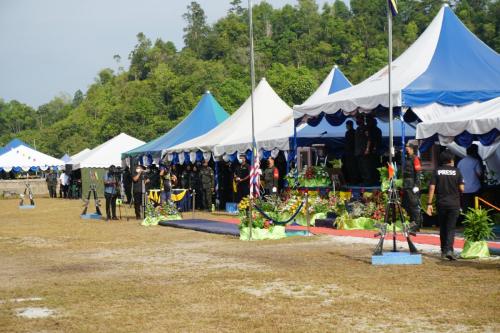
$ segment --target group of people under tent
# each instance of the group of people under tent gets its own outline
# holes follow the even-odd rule
[[[346,129],[342,162],[342,170],[345,182],[352,185],[373,186],[379,184],[380,175],[377,169],[382,165],[381,159],[383,155],[382,136],[382,132],[378,126],[376,118],[370,115],[364,116],[360,114],[355,118],[356,124],[356,128],[354,128],[354,124],[352,120],[346,121]]]

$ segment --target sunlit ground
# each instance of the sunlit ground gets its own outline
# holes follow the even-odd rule
[[[500,332],[500,264],[499,260],[462,262],[442,261],[435,255],[425,255],[423,265],[407,267],[376,267],[369,265],[372,246],[363,244],[346,244],[328,236],[296,237],[279,241],[243,242],[231,237],[163,227],[142,227],[135,220],[106,222],[80,220],[81,202],[58,199],[37,199],[37,207],[32,210],[19,210],[17,200],[0,200],[0,331],[5,332],[334,332],[356,331],[373,332],[427,332],[431,331],[462,332]]]

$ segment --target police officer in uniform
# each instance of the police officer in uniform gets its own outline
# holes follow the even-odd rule
[[[454,241],[456,224],[460,213],[460,197],[464,190],[464,181],[460,170],[454,167],[453,155],[448,149],[440,154],[440,166],[436,169],[430,182],[428,203],[427,210],[427,215],[432,215],[433,211],[432,200],[436,192],[436,204],[440,229],[441,253],[441,258],[446,258],[450,260],[456,260],[453,250],[453,245]]]
[[[275,167],[274,162],[274,158],[270,157],[268,160],[268,166],[264,171],[263,177],[264,179],[265,184],[264,188],[266,196],[267,195],[276,194],[278,190],[279,172],[277,168]]]
[[[414,154],[418,146],[414,141],[410,140],[406,145],[406,158],[403,170],[403,192],[402,205],[410,217],[410,221],[412,222],[410,232],[414,233],[420,230],[422,223],[422,218],[420,206],[421,168],[420,159]]]
[[[210,210],[212,205],[212,193],[214,190],[214,172],[208,165],[208,160],[203,160],[202,166],[199,173],[201,181],[202,189],[202,197],[203,209]]]

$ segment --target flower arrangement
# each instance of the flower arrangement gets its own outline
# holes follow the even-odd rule
[[[180,215],[174,202],[166,202],[162,205],[155,206],[155,204],[149,201],[146,206],[145,213],[145,219],[140,223],[144,226],[158,225],[159,222],[163,220],[177,220],[182,219]]]
[[[290,188],[303,187],[327,187],[331,186],[331,181],[330,176],[328,172],[325,167],[321,166],[307,166],[299,173],[297,178],[295,177],[297,172],[296,169],[292,169],[285,178],[287,181]]]

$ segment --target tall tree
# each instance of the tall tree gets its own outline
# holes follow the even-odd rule
[[[185,33],[184,38],[185,45],[192,50],[199,56],[201,56],[203,51],[205,38],[208,36],[209,28],[206,22],[206,17],[205,13],[200,4],[194,1],[187,6],[187,12],[183,16],[188,25],[183,29]]]

